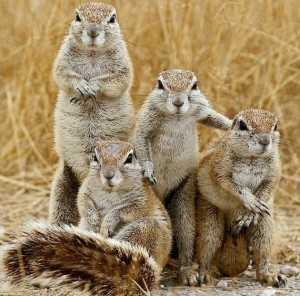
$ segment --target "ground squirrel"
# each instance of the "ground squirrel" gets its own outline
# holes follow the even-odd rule
[[[40,224],[26,226],[15,244],[6,246],[2,260],[6,269],[6,275],[12,284],[17,284],[25,279],[31,283],[53,287],[60,285],[85,291],[95,295],[145,295],[145,291],[157,288],[160,272],[167,261],[171,246],[172,236],[170,219],[163,205],[156,196],[151,187],[142,177],[141,170],[133,151],[133,147],[128,142],[113,142],[105,141],[96,146],[96,160],[91,163],[90,171],[81,186],[78,197],[78,206],[81,217],[79,228],[74,226],[60,226]]]
[[[195,201],[197,188],[196,183],[196,172],[199,151],[197,131],[197,122],[223,129],[230,129],[231,121],[213,110],[206,99],[197,86],[197,77],[191,72],[186,70],[172,69],[163,72],[159,75],[156,87],[150,94],[139,112],[132,139],[145,178],[150,180],[157,194],[166,206],[171,217],[172,225],[181,263],[180,274],[180,279],[183,284],[197,285],[196,273],[191,269],[195,235]]]
[[[268,259],[270,254],[272,241],[273,205],[273,195],[280,177],[281,169],[278,145],[279,145],[280,135],[277,129],[277,119],[272,113],[262,110],[246,110],[236,114],[230,131],[210,148],[200,161],[198,176],[198,182],[200,194],[197,204],[197,219],[196,258],[200,266],[200,280],[205,283],[210,281],[210,266],[213,259],[221,274],[228,276],[236,275],[247,269],[250,258],[249,247],[252,247],[256,268],[256,272],[258,280],[278,287],[286,284],[286,277],[282,275],[271,275],[268,270]]]
[[[117,21],[115,8],[109,4],[85,2],[76,9],[76,16],[58,54],[54,67],[54,75],[59,91],[55,113],[55,139],[56,149],[60,159],[58,168],[53,181],[50,201],[49,222],[59,224],[76,224],[79,218],[76,206],[76,199],[80,183],[87,174],[89,167],[89,156],[99,140],[108,140],[112,139],[125,140],[130,127],[133,110],[129,92],[132,82],[132,65]]]

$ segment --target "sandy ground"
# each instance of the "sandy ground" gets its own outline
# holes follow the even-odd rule
[[[300,264],[295,266],[298,271],[298,275],[288,276],[288,282],[286,288],[273,288],[266,285],[262,285],[257,281],[255,279],[255,275],[254,268],[250,267],[243,273],[239,277],[215,279],[210,285],[203,285],[200,287],[174,287],[176,281],[176,277],[172,266],[168,266],[164,273],[164,279],[161,284],[161,289],[150,294],[153,295],[170,296],[177,295],[182,296],[205,295],[236,296],[240,295],[243,296],[258,295],[262,296],[283,295],[288,295],[293,296],[300,295],[300,279],[299,274]],[[60,289],[44,289],[28,288],[12,290],[6,287],[6,281],[3,275],[0,272],[0,295],[20,295],[33,296],[37,295],[58,296],[71,295],[69,296],[78,295],[83,295],[78,292],[71,292]],[[288,265],[272,265],[274,270],[279,270]]]

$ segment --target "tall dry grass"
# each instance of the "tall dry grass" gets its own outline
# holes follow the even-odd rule
[[[300,7],[298,0],[265,0],[233,1],[214,0],[166,1],[145,1],[134,0],[130,1],[111,1],[117,8],[119,21],[130,51],[135,71],[135,82],[132,91],[135,107],[139,107],[155,83],[157,74],[163,69],[173,67],[186,68],[195,72],[199,79],[201,88],[211,101],[216,109],[230,117],[245,108],[263,108],[274,112],[280,119],[279,127],[282,135],[282,153],[283,173],[276,200],[277,209],[281,209],[284,214],[282,221],[288,225],[289,238],[299,245],[297,234],[300,225],[295,225],[294,217],[299,217],[300,161],[300,142],[299,138],[300,114]],[[0,113],[2,119],[0,123],[1,143],[0,188],[0,223],[8,226],[28,219],[27,211],[33,217],[46,216],[49,188],[49,184],[57,159],[53,146],[53,112],[57,90],[53,81],[51,72],[54,59],[74,14],[74,9],[81,1],[43,0],[0,0],[1,9],[0,26],[1,33],[0,62]],[[220,132],[200,126],[201,140],[201,147],[205,148],[211,139],[217,136]]]

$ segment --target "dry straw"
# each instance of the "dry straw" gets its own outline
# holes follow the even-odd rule
[[[136,109],[140,106],[155,83],[157,74],[165,68],[176,67],[190,69],[197,74],[200,86],[217,110],[232,118],[239,111],[246,108],[264,108],[273,112],[280,118],[279,128],[282,135],[282,163],[283,173],[275,202],[278,215],[277,229],[284,229],[284,237],[280,244],[289,245],[292,251],[287,259],[297,259],[297,251],[300,245],[299,230],[300,203],[299,199],[300,179],[300,139],[299,135],[300,117],[300,17],[299,0],[281,1],[264,0],[238,1],[209,0],[171,1],[146,1],[132,0],[128,1],[110,1],[117,8],[118,16],[135,67],[135,81],[132,93]],[[1,11],[0,20],[1,35],[0,60],[0,112],[1,116],[0,129],[1,136],[0,195],[0,225],[13,228],[27,219],[47,216],[49,185],[57,160],[53,145],[53,112],[57,91],[51,74],[53,61],[74,15],[74,9],[81,1],[41,0],[0,0]],[[200,126],[202,150],[214,138],[221,132]]]

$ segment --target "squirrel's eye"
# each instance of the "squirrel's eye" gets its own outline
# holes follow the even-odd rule
[[[79,13],[76,13],[76,17],[75,20],[79,22],[81,21],[81,19],[78,14]]]
[[[247,126],[245,122],[241,120],[239,124],[239,129],[243,131],[247,131],[248,130]]]
[[[158,80],[158,83],[157,88],[163,90],[164,90],[164,87],[161,81],[162,80]]]
[[[192,87],[192,90],[196,90],[198,87],[197,82],[195,82]]]
[[[277,127],[278,129],[277,124],[277,122],[274,128],[274,131],[277,131]]]
[[[116,19],[116,15],[115,14],[113,15],[112,16],[108,22],[108,23],[113,24],[111,23],[115,23]]]
[[[124,163],[125,164],[131,164],[133,159],[133,155],[134,154],[130,153]]]

